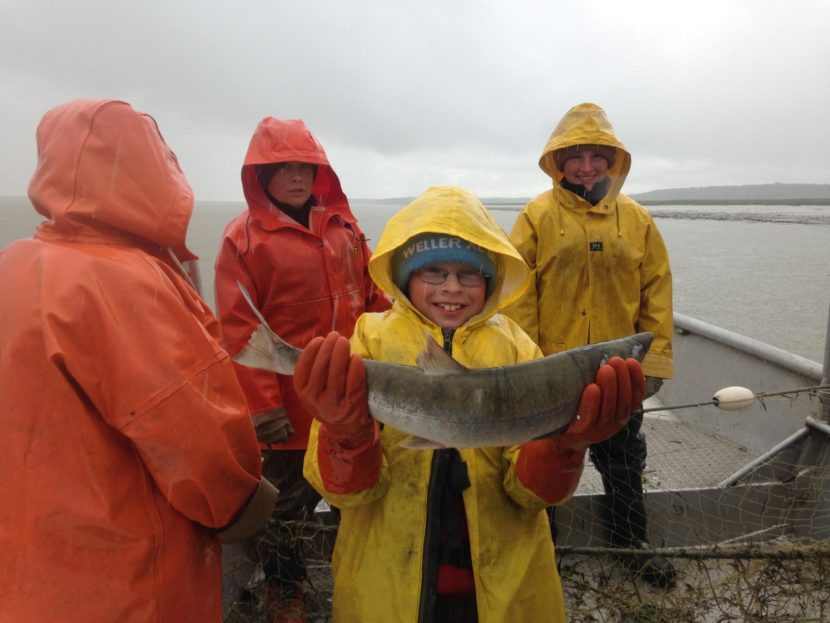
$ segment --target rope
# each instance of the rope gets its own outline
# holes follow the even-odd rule
[[[755,398],[763,401],[764,398],[776,396],[795,396],[802,393],[808,393],[812,396],[816,396],[819,391],[830,389],[830,384],[826,384],[774,392],[760,392],[755,394]],[[720,401],[713,399],[708,401],[677,405],[645,408],[640,411],[644,413],[658,411],[667,411],[683,409],[704,406],[717,406]]]

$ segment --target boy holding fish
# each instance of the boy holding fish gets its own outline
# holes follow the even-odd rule
[[[514,322],[498,312],[522,294],[530,277],[527,266],[476,196],[458,187],[430,188],[389,221],[368,268],[375,282],[396,301],[391,311],[361,315],[350,343],[336,332],[310,341],[297,364],[293,383],[302,402],[315,417],[305,458],[305,474],[314,487],[342,513],[332,564],[334,579],[333,612],[336,621],[479,621],[565,620],[563,597],[544,508],[570,498],[580,478],[587,447],[620,431],[644,393],[644,382],[639,362],[613,357],[582,394],[577,416],[562,434],[507,447],[445,448],[416,440],[389,425],[382,427],[369,417],[364,358],[413,366],[423,348],[425,332],[460,364],[469,368],[495,368],[538,359],[542,352]],[[450,400],[448,396],[413,396],[413,402]]]

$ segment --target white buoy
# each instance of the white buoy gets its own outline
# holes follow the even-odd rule
[[[716,407],[722,410],[733,411],[744,409],[754,404],[756,397],[754,393],[749,389],[741,386],[731,386],[719,390],[713,396],[712,401]]]

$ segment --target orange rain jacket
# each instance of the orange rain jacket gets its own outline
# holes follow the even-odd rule
[[[36,210],[50,219],[40,225],[34,238],[15,241],[0,252],[0,363],[0,483],[0,622],[42,621],[221,621],[221,546],[214,534],[236,519],[248,517],[269,485],[260,479],[260,455],[244,398],[227,355],[217,343],[218,325],[205,304],[171,264],[162,247],[173,247],[183,259],[194,257],[183,246],[193,203],[191,189],[153,119],[115,101],[75,101],[47,112],[37,130],[38,165],[28,191]],[[273,507],[272,498],[259,515],[263,524]]]
[[[248,210],[234,218],[226,228],[216,262],[215,295],[225,346],[232,356],[241,351],[259,322],[241,295],[236,282],[242,283],[273,330],[291,344],[302,348],[313,338],[335,330],[347,336],[352,334],[356,320],[365,311],[384,311],[391,306],[389,299],[376,287],[369,276],[367,266],[371,253],[352,213],[337,176],[328,161],[323,148],[301,120],[283,120],[267,116],[258,126],[252,136],[241,174]],[[284,406],[295,433],[286,443],[272,445],[273,449],[306,449],[312,417],[300,405],[290,377],[235,364],[252,414]],[[312,190],[316,204],[311,210],[308,229],[272,205],[257,179],[255,165],[280,162],[300,162],[316,164],[317,171]]]

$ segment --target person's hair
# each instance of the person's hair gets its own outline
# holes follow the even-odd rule
[[[560,171],[564,169],[565,162],[571,157],[586,149],[590,149],[596,152],[600,156],[606,159],[609,168],[613,167],[616,157],[616,148],[611,146],[598,144],[577,144],[554,151],[554,157],[557,167]]]
[[[255,166],[257,178],[262,188],[267,190],[267,188],[276,172],[285,166],[286,162],[279,162],[275,163],[260,164]],[[318,167],[316,164],[312,164],[313,170],[313,179],[316,179],[318,171]]]

